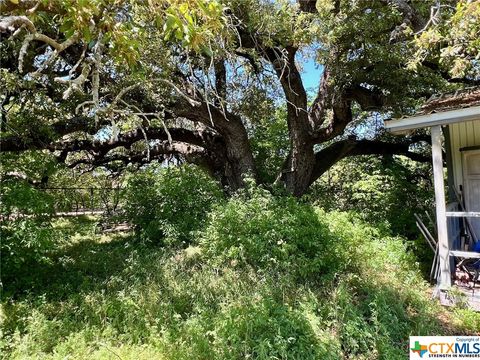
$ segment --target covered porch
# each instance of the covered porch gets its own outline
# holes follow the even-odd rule
[[[432,238],[436,262],[434,277],[437,282],[437,293],[442,303],[446,305],[455,304],[455,298],[452,294],[464,293],[470,306],[480,311],[480,285],[474,280],[463,287],[459,278],[459,267],[469,263],[477,277],[480,266],[480,98],[480,88],[474,88],[443,95],[428,100],[414,116],[386,121],[385,126],[388,131],[395,134],[408,134],[418,129],[429,128],[431,136],[433,171],[435,192],[436,232]]]

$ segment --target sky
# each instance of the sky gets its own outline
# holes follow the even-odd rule
[[[307,58],[302,58],[298,59],[302,66],[301,76],[304,84],[304,86],[310,99],[315,95],[318,89],[320,78],[323,71],[323,66],[316,64],[313,58],[309,57]]]

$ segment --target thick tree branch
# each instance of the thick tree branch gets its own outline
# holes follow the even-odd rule
[[[225,60],[222,59],[214,61],[215,81],[216,92],[220,99],[218,100],[222,101],[225,101],[226,97],[227,85],[226,86],[227,80],[227,73],[224,61]]]
[[[255,165],[248,135],[245,126],[242,121],[241,117],[226,110],[221,109],[205,101],[198,102],[198,104],[191,104],[182,100],[170,106],[170,109],[176,117],[183,117],[192,121],[196,121],[214,129],[221,135],[225,145],[225,156],[231,167],[228,171],[232,173],[240,182],[237,184],[232,184],[232,187],[237,188],[243,184],[242,175],[249,174],[256,176]]]
[[[351,106],[351,100],[339,99],[330,107],[333,111],[332,117],[328,124],[317,130],[313,139],[314,143],[322,143],[330,140],[342,134],[349,123],[353,121],[353,116]]]
[[[48,147],[50,143],[65,135],[73,133],[78,131],[82,131],[91,134],[93,134],[97,131],[91,118],[81,116],[77,116],[69,119],[56,122],[49,126],[46,126],[42,131],[33,133],[26,137],[19,135],[10,135],[0,138],[0,152],[18,152],[37,149],[44,149]]]
[[[246,49],[253,49],[263,58],[271,63],[280,82],[286,99],[288,116],[287,119],[290,132],[298,131],[305,142],[311,134],[312,129],[309,123],[308,116],[307,96],[300,73],[298,70],[295,60],[297,49],[293,44],[273,46],[265,46],[256,39],[254,35],[250,34],[248,30],[240,26],[238,29],[240,40],[239,47]]]
[[[288,46],[284,49],[274,48],[265,49],[266,56],[273,66],[280,82],[286,99],[287,105],[289,129],[303,132],[305,135],[312,132],[308,120],[307,97],[301,76],[295,62],[295,56],[297,49],[292,46]]]
[[[238,56],[239,56],[246,59],[252,68],[255,74],[259,74],[260,72],[260,68],[255,57],[247,52],[236,50],[234,53]]]
[[[329,91],[330,72],[328,68],[325,68],[322,74],[320,81],[320,85],[318,90],[317,95],[312,104],[309,111],[309,120],[312,125],[312,128],[317,129],[321,126],[325,119],[326,111],[331,101],[331,95]]]
[[[60,43],[46,35],[38,32],[32,21],[27,16],[7,16],[5,17],[0,17],[0,33],[8,32],[12,32],[23,27],[29,31],[29,34],[25,37],[18,56],[18,66],[19,72],[23,72],[23,63],[29,46],[32,41],[41,41],[52,47],[54,50],[47,60],[45,60],[45,64],[49,65],[57,58],[58,54],[77,42],[81,35],[77,32],[61,43]]]
[[[417,32],[423,29],[427,23],[427,20],[420,14],[418,12],[411,4],[410,0],[377,0],[380,2],[388,6],[392,6],[398,9],[398,10],[402,15],[406,24],[410,26],[416,32]]]
[[[348,99],[353,100],[360,105],[361,109],[364,111],[381,110],[385,106],[386,102],[385,96],[379,91],[373,90],[360,85],[356,85],[351,87],[345,91],[345,97]]]
[[[215,135],[200,131],[193,131],[180,128],[176,128],[168,129],[168,133],[164,128],[147,128],[142,131],[138,129],[120,135],[115,139],[104,141],[96,139],[88,140],[75,140],[64,142],[60,142],[50,145],[48,150],[55,151],[60,151],[64,153],[83,151],[87,151],[100,157],[104,156],[110,151],[117,148],[122,147],[129,149],[138,141],[145,141],[145,134],[148,140],[160,140],[169,141],[169,134],[174,141],[190,144],[196,146],[207,147],[215,141]]]
[[[149,162],[154,159],[164,159],[164,155],[180,155],[186,158],[189,162],[196,163],[203,163],[207,156],[207,151],[201,147],[185,143],[179,142],[169,143],[167,140],[156,145],[149,151],[136,152],[132,151],[121,154],[114,154],[109,156],[105,156],[96,154],[73,161],[67,165],[70,169],[83,164],[93,167],[97,167],[105,165],[109,163],[119,161],[125,164],[132,163],[144,164]]]
[[[348,139],[336,142],[326,147],[315,154],[316,160],[310,183],[311,184],[316,180],[336,163],[346,157],[360,155],[402,155],[419,162],[431,162],[430,157],[408,150],[412,144],[424,139],[422,138],[413,138],[404,142],[398,143],[393,143],[376,140],[356,140]]]
[[[451,83],[456,83],[463,84],[471,86],[480,86],[480,79],[470,78],[462,77],[464,78],[456,78],[451,76],[448,71],[443,70],[439,64],[435,62],[429,61],[424,61],[420,64],[432,70],[439,75],[448,82]]]
[[[276,181],[282,181],[288,190],[295,195],[301,195],[307,188],[312,169],[310,165],[314,163],[313,141],[312,143],[313,129],[309,121],[309,116],[307,106],[307,97],[301,76],[295,63],[296,48],[292,46],[288,46],[282,51],[279,49],[266,49],[266,55],[274,67],[284,92],[287,105],[287,120],[290,142],[290,152]]]
[[[34,33],[36,32],[36,28],[32,21],[25,16],[7,16],[0,18],[0,32],[12,32],[21,27],[25,27],[29,32]]]
[[[317,0],[297,0],[298,3],[301,11],[309,13],[315,13],[317,12],[316,5]]]

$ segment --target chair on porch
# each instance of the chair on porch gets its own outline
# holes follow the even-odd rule
[[[454,281],[457,286],[471,287],[474,294],[476,284],[480,277],[480,258],[475,258],[462,256],[461,250],[458,255],[453,256],[455,264]],[[438,242],[436,238],[437,236],[435,232],[436,224],[428,212],[424,212],[433,228],[433,232],[430,231],[422,219],[418,214],[415,214],[416,222],[417,226],[428,244],[434,253],[434,258],[430,275],[430,280],[432,281],[436,280],[439,275]],[[471,234],[469,225],[465,226],[471,242],[471,251],[474,252],[480,253],[480,242]]]

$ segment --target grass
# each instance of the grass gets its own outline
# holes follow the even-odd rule
[[[186,249],[168,249],[137,241],[131,234],[102,236],[94,232],[95,219],[89,218],[59,220],[55,225],[61,239],[48,264],[36,268],[34,264],[13,284],[5,284],[0,316],[2,333],[1,354],[4,359],[300,359],[400,359],[406,358],[408,335],[470,334],[480,332],[480,316],[467,310],[447,311],[430,300],[412,257],[405,253],[405,246],[395,239],[370,241],[377,234],[372,230],[358,230],[342,213],[328,216],[329,227],[339,240],[350,238],[359,246],[355,253],[363,258],[346,258],[348,272],[320,274],[316,279],[302,281],[287,274],[262,271],[250,266],[240,267],[235,264],[212,265],[200,246],[193,245]]]

